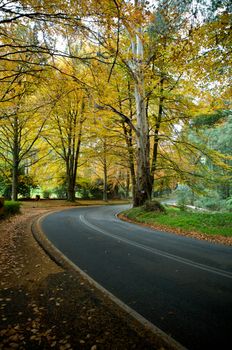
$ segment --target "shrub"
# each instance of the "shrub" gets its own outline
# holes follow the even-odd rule
[[[45,199],[49,199],[51,195],[51,190],[44,190],[42,193],[43,198]]]
[[[4,204],[4,210],[2,214],[1,213],[1,218],[7,217],[7,216],[11,215],[15,215],[20,213],[20,208],[21,204],[20,202],[12,201],[5,201]]]
[[[54,188],[52,192],[56,195],[57,199],[65,199],[67,198],[66,187],[65,185],[60,185],[62,186],[59,186],[55,188]]]
[[[146,203],[144,205],[143,208],[146,212],[147,211],[162,212],[166,212],[166,210],[164,206],[159,202],[155,200],[151,201],[144,202]]]
[[[177,203],[181,210],[185,210],[186,205],[191,204],[192,204],[193,193],[190,187],[186,185],[178,185],[178,187],[175,192],[175,193],[177,197]]]
[[[195,203],[196,206],[199,207],[207,209],[213,211],[218,211],[222,208],[220,207],[225,207],[225,205],[224,201],[221,201],[218,197],[214,196],[216,197],[202,197],[198,199]]]
[[[227,199],[226,202],[226,209],[230,211],[232,211],[232,197],[231,197]]]

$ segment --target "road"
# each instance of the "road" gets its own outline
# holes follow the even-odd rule
[[[153,230],[119,220],[115,215],[127,206],[95,207],[77,208],[51,214],[44,218],[41,225],[44,232],[50,241],[64,254],[86,273],[121,300],[189,349],[226,349],[231,342],[232,326],[232,248],[172,234]]]

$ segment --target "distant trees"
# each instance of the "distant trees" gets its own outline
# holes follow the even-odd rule
[[[206,152],[199,157],[198,161],[202,165],[198,172],[200,176],[195,182],[193,189],[194,189],[196,194],[194,199],[199,206],[207,207],[210,209],[219,209],[223,207],[228,209],[232,209],[232,204],[231,200],[232,194],[232,148],[231,139],[232,115],[231,110],[217,110],[217,112],[207,115],[200,115],[194,121],[190,131],[189,136],[196,145],[205,145],[206,149],[211,149],[208,153]]]

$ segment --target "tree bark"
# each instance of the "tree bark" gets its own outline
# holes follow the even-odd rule
[[[159,106],[158,115],[156,121],[154,133],[153,144],[153,149],[151,163],[151,170],[150,179],[152,187],[153,187],[154,181],[154,177],[156,168],[158,152],[159,137],[159,133],[162,119],[163,111],[163,101],[164,103],[163,88],[164,78],[165,77],[161,76],[160,85],[160,91]]]
[[[136,178],[134,153],[133,142],[133,132],[131,124],[132,123],[133,113],[132,103],[131,88],[129,81],[128,84],[127,88],[128,92],[129,108],[130,116],[129,121],[130,119],[131,123],[126,123],[125,120],[122,120],[122,127],[124,135],[127,148],[128,156],[128,163],[130,172],[132,191],[132,201],[134,202],[135,195],[136,191]],[[127,199],[129,196],[130,178],[127,176],[126,195]],[[122,104],[120,97],[119,100],[120,112],[123,113]],[[119,90],[118,88],[118,92],[119,94]]]
[[[134,202],[134,206],[139,206],[143,205],[146,200],[150,200],[151,198],[152,187],[150,181],[150,163],[149,165],[150,157],[149,132],[146,112],[145,105],[145,96],[144,92],[143,81],[139,81],[135,87],[136,106],[137,132],[136,138],[137,144],[137,175],[136,173],[137,180],[137,184],[135,194]]]
[[[79,121],[78,118],[78,111],[70,111],[69,116],[68,137],[67,150],[65,144],[63,144],[63,154],[65,159],[66,165],[66,175],[67,197],[67,201],[74,202],[75,200],[75,194],[76,180],[78,164],[79,157],[81,144],[82,132],[82,128],[84,121],[84,115],[83,117],[84,109],[84,101],[82,100],[80,109]],[[78,133],[76,133],[77,126],[78,124]],[[59,136],[63,137],[62,134]]]
[[[106,144],[106,140],[104,140],[103,147],[103,173],[104,171],[103,178],[103,201],[107,201],[108,200],[107,193],[107,186],[108,188],[107,183],[108,182],[107,179],[108,176],[107,171],[107,160],[106,155],[107,149],[106,151],[107,146]]]
[[[134,202],[136,191],[136,175],[134,163],[134,153],[132,141],[132,130],[130,126],[129,125],[127,129],[125,122],[122,122],[123,130],[127,147],[128,156],[128,160],[130,172],[131,179],[132,193],[132,201]],[[129,189],[128,192],[129,194]]]
[[[125,198],[127,199],[129,198],[130,188],[130,174],[127,170],[126,177],[126,183]]]
[[[143,45],[140,36],[142,33],[142,29],[138,28],[138,33],[132,41],[132,45],[133,61],[131,65],[131,69],[133,70],[134,80],[135,85],[134,92],[136,104],[136,118],[137,126],[136,124],[137,157],[137,161],[136,184],[135,194],[133,204],[135,206],[139,206],[143,205],[145,201],[151,199],[152,192],[152,188],[150,172],[150,154],[149,131],[147,115],[146,111],[145,94],[144,80],[143,53]],[[144,1],[139,1],[135,1],[135,5],[139,5],[139,2],[143,5]]]
[[[13,128],[13,134],[14,132],[13,141],[13,155],[12,174],[12,197],[11,195],[12,200],[17,201],[18,199],[18,187],[19,167],[19,123],[17,115],[14,117]]]
[[[74,180],[72,174],[69,173],[69,171],[67,171],[67,201],[72,202],[76,201],[75,200],[75,182],[72,180]]]

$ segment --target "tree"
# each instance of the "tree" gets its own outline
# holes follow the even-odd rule
[[[202,46],[202,41],[198,41],[193,47],[198,35],[204,27],[203,33],[212,25],[214,13],[203,4],[202,8],[207,10],[204,23],[202,19],[198,14],[198,4],[194,5],[191,1],[181,4],[177,1],[157,1],[153,13],[148,11],[144,1],[135,1],[133,6],[128,6],[126,10],[118,3],[118,23],[121,23],[120,30],[111,30],[115,34],[114,39],[109,38],[107,44],[111,53],[114,49],[117,56],[117,62],[114,66],[115,75],[121,76],[120,71],[124,66],[124,76],[127,76],[134,91],[133,105],[135,112],[136,124],[131,117],[129,108],[125,109],[125,99],[119,106],[114,103],[99,99],[101,108],[109,109],[122,118],[132,129],[136,140],[136,189],[134,199],[134,206],[141,205],[147,199],[151,199],[155,176],[160,174],[160,170],[172,171],[172,175],[190,181],[191,175],[196,176],[195,171],[189,171],[186,164],[182,162],[181,155],[188,158],[191,153],[198,155],[201,151],[196,145],[192,144],[178,131],[189,124],[195,114],[207,105],[195,103],[204,90],[200,88],[200,80],[204,79],[204,73],[199,76],[199,69],[202,64],[202,59],[205,55]],[[130,19],[122,17],[122,13],[130,13]],[[205,72],[210,72],[211,66],[205,68]],[[112,81],[113,75],[111,68],[109,76]],[[194,78],[197,83],[192,83]]]
[[[199,115],[193,122],[190,135],[194,140],[198,144],[204,143],[211,152],[207,153],[202,157],[201,162],[203,162],[206,169],[206,174],[204,176],[204,181],[205,187],[202,193],[206,195],[213,190],[216,192],[219,200],[225,200],[231,197],[232,192],[231,187],[231,174],[232,166],[231,139],[230,135],[231,131],[231,110],[219,110],[209,115]],[[198,188],[202,188],[202,182],[197,184]],[[201,126],[200,132],[199,130],[199,126]]]
[[[17,201],[18,195],[19,177],[25,167],[30,167],[33,163],[37,161],[36,156],[36,144],[38,140],[45,123],[45,119],[38,113],[39,105],[34,105],[31,94],[34,92],[35,87],[33,79],[27,80],[20,79],[14,83],[18,96],[14,98],[12,102],[2,110],[3,120],[0,125],[0,136],[1,140],[0,149],[0,155],[2,159],[4,159],[7,166],[9,168],[12,181],[12,199]]]
[[[85,90],[73,84],[70,80],[63,77],[56,72],[53,76],[55,84],[46,91],[49,95],[50,102],[53,106],[50,116],[50,123],[46,128],[45,132],[43,135],[44,138],[58,157],[65,163],[67,200],[70,201],[75,201],[75,190],[78,164],[82,139],[83,129],[83,125],[86,119],[86,114],[88,102],[88,96]]]

